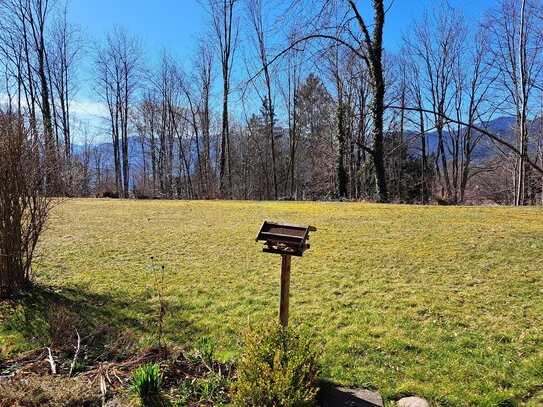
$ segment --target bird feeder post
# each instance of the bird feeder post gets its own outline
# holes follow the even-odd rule
[[[281,280],[280,295],[280,302],[279,317],[281,325],[284,327],[288,326],[289,312],[290,281],[291,261],[291,255],[283,254],[282,257]]]
[[[289,312],[290,281],[291,267],[291,257],[294,256],[302,257],[305,250],[309,249],[310,245],[306,243],[309,238],[309,231],[316,231],[316,228],[312,226],[303,226],[287,224],[282,224],[265,221],[264,222],[256,238],[256,241],[265,240],[263,251],[267,253],[281,254],[282,258],[281,274],[279,316],[280,323],[284,327],[288,326]]]

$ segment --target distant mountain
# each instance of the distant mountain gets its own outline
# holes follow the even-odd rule
[[[478,123],[477,127],[482,127],[486,124],[490,132],[495,133],[503,133],[512,131],[514,127],[516,122],[516,118],[512,116],[503,116],[492,120],[484,124],[482,123]]]
[[[486,122],[479,122],[474,125],[482,128],[508,142],[516,146],[516,135],[515,130],[516,118],[513,116],[503,116]],[[474,157],[481,159],[490,157],[496,152],[493,148],[495,142],[491,140],[486,136],[482,135],[480,142],[474,151]],[[428,149],[429,154],[433,154],[437,151],[438,141],[438,135],[436,131],[427,133]],[[533,135],[540,134],[543,124],[543,118],[539,117],[528,122],[528,130]],[[531,137],[531,141],[535,142],[530,147],[531,150],[535,150],[536,137]],[[476,131],[475,136],[480,135]]]
[[[493,134],[515,145],[516,141],[515,126],[516,120],[514,116],[502,116],[484,123],[478,122],[476,126],[486,129]],[[134,135],[129,137],[129,145],[130,165],[135,168],[142,164],[142,148],[139,136]],[[474,151],[474,157],[479,159],[488,158],[495,154],[494,143],[488,137],[482,136],[481,141]],[[94,146],[101,155],[102,160],[109,165],[113,166],[113,146],[111,142],[104,142]],[[438,142],[438,138],[436,130],[426,134],[429,155],[436,153]],[[420,153],[420,138],[415,130],[405,132],[412,141],[412,150],[414,154]],[[529,131],[533,134],[540,134],[543,127],[543,118],[540,117],[533,120],[528,123]],[[78,144],[73,144],[73,150],[74,154],[82,154],[86,146]],[[193,152],[192,163],[196,160],[195,152]],[[287,132],[282,130],[282,137],[286,136]],[[174,154],[178,154],[177,150]]]

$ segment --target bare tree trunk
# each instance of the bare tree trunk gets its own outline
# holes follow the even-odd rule
[[[278,185],[276,159],[275,133],[274,129],[275,121],[275,115],[272,94],[272,89],[266,45],[262,11],[262,0],[249,0],[249,12],[252,24],[255,32],[258,48],[258,53],[265,81],[266,91],[266,96],[264,106],[267,118],[267,128],[269,141],[271,148],[271,152],[273,187],[273,198],[277,200],[278,194]]]
[[[50,90],[47,72],[47,60],[45,40],[46,31],[46,19],[50,11],[50,6],[47,1],[41,0],[33,0],[28,5],[26,20],[23,24],[27,21],[31,31],[37,58],[37,73],[40,85],[41,107],[44,137],[45,159],[47,164],[45,169],[46,181],[46,192],[50,195],[58,195],[62,192],[59,178],[58,151],[53,131],[51,107]]]
[[[237,39],[237,27],[234,26],[234,7],[238,0],[220,0],[222,1],[209,0],[209,5],[212,17],[214,29],[218,41],[222,71],[223,88],[221,137],[220,146],[219,175],[219,192],[221,197],[231,196],[232,181],[231,166],[230,141],[229,110],[229,96],[230,90],[231,72]],[[229,189],[227,193],[226,186],[227,180]]]
[[[428,192],[428,168],[427,145],[425,127],[424,113],[420,109],[419,114],[419,120],[421,143],[421,154],[422,166],[421,173],[422,177],[421,194],[421,200],[422,204],[427,204],[429,195]],[[422,98],[419,92],[418,97],[418,106],[422,110]]]
[[[371,78],[372,98],[370,106],[372,118],[372,126],[371,133],[372,137],[371,146],[371,160],[375,169],[375,184],[378,197],[380,202],[388,202],[388,195],[384,160],[383,137],[383,126],[385,87],[383,72],[382,58],[383,46],[383,29],[385,22],[385,13],[383,0],[373,0],[374,17],[373,34],[371,38],[367,27],[353,0],[349,0],[349,4],[354,13],[360,27],[364,35],[366,47],[368,51],[368,55],[366,59]]]
[[[520,84],[520,114],[518,118],[518,133],[520,154],[518,158],[518,170],[515,201],[516,206],[526,205],[526,181],[527,175],[526,156],[528,152],[527,115],[527,89],[526,66],[525,19],[526,0],[522,0],[520,22],[518,50],[518,72]]]

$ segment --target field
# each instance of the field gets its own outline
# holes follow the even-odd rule
[[[238,356],[242,330],[252,322],[277,316],[280,256],[262,253],[254,238],[264,219],[314,225],[319,230],[311,235],[311,249],[292,261],[291,319],[315,327],[323,352],[324,378],[339,384],[378,388],[390,400],[404,394],[420,394],[437,405],[543,405],[543,208],[425,207],[339,203],[293,203],[134,201],[89,199],[64,201],[55,211],[39,250],[41,255],[35,271],[39,283],[55,287],[58,297],[77,301],[79,311],[87,321],[107,322],[150,339],[154,336],[153,320],[155,307],[148,286],[153,280],[152,268],[165,267],[167,313],[165,328],[167,339],[190,347],[202,336],[217,341],[222,359]],[[8,355],[40,345],[38,336],[31,336],[14,321],[15,316],[5,313],[0,329],[0,349]],[[35,308],[31,317],[36,319],[45,306],[40,298],[28,304]]]

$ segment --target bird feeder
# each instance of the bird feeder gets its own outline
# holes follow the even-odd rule
[[[312,226],[304,226],[288,224],[283,224],[266,221],[265,220],[256,237],[256,241],[264,241],[264,245],[263,252],[275,254],[280,254],[282,257],[281,280],[279,318],[282,326],[288,326],[289,308],[290,277],[291,261],[291,256],[301,257],[310,246],[307,242],[309,238],[309,233],[318,230]]]

